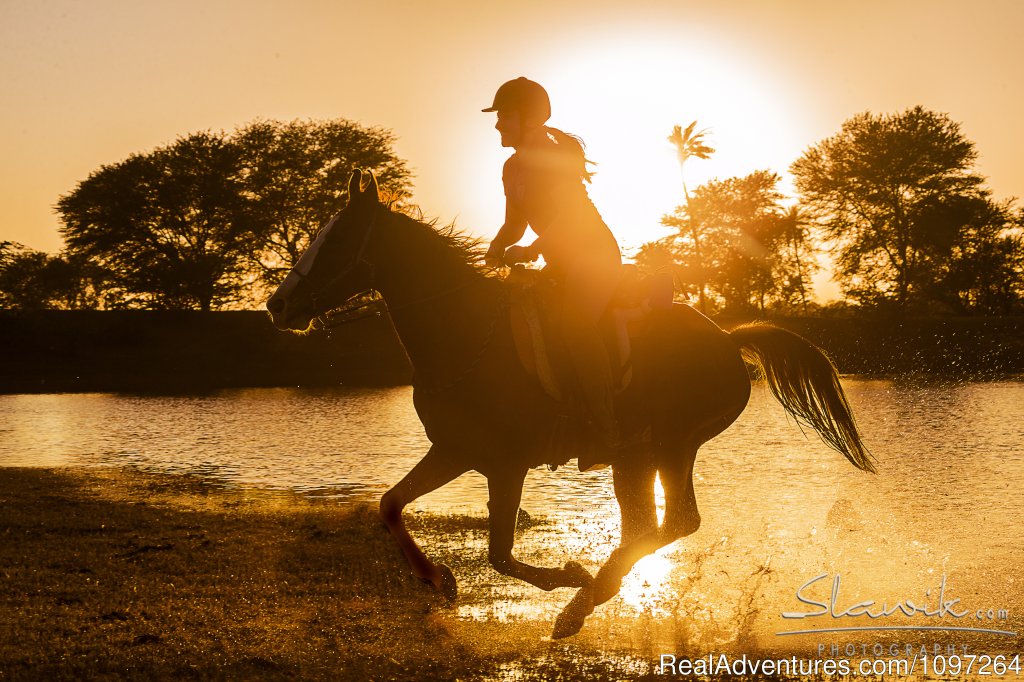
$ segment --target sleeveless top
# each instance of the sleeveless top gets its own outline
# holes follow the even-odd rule
[[[559,268],[571,269],[578,264],[617,266],[621,263],[621,254],[614,236],[603,220],[590,198],[580,174],[579,156],[573,151],[565,151],[553,140],[549,139],[542,146],[518,149],[505,163],[502,176],[506,199],[518,214],[524,217],[539,238],[539,248],[547,263]]]

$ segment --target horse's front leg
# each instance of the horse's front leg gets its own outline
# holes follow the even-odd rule
[[[578,562],[570,561],[561,568],[536,567],[517,560],[512,555],[514,536],[523,486],[527,472],[526,468],[490,473],[488,477],[489,501],[489,561],[499,573],[522,580],[547,591],[560,587],[583,587],[590,584],[594,578]]]
[[[380,515],[405,556],[415,576],[431,584],[451,601],[457,596],[457,584],[451,571],[447,566],[434,564],[423,552],[406,529],[401,515],[405,506],[422,496],[445,485],[469,470],[466,466],[454,463],[439,453],[436,446],[432,446],[422,460],[396,485],[384,494],[380,503]]]

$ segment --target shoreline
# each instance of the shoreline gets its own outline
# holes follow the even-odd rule
[[[574,637],[558,641],[548,639],[554,616],[573,593],[567,589],[546,594],[496,573],[486,564],[487,521],[485,517],[409,512],[406,525],[437,560],[453,567],[461,592],[453,605],[414,578],[371,504],[320,498],[297,492],[223,485],[188,476],[144,473],[117,467],[0,468],[0,679],[311,680],[655,680],[661,652],[696,658],[726,651],[753,659],[812,658],[807,641],[775,641],[773,625],[761,642],[750,627],[757,608],[739,618],[734,640],[717,639],[733,629],[703,619],[702,588],[664,614],[611,607]],[[539,515],[518,528],[523,555],[550,559],[550,539],[562,529]],[[529,604],[540,598],[557,603],[555,610],[530,611]],[[900,639],[921,647],[932,640],[923,633]],[[703,558],[686,570],[700,584]],[[760,558],[750,554],[752,576],[762,576]],[[702,558],[722,543],[693,547]],[[782,675],[773,679],[825,679]]]
[[[262,313],[254,311],[124,311],[0,311],[0,353],[9,360],[0,364],[0,393],[109,392],[190,393],[231,388],[276,387],[382,387],[408,385],[413,377],[409,361],[387,316],[374,316],[332,331],[303,336],[277,331]],[[841,317],[771,317],[760,319],[800,334],[826,351],[842,374],[866,378],[915,377],[979,380],[999,380],[1024,376],[1024,317],[986,318],[969,317],[901,318],[877,316]],[[718,316],[714,322],[727,329],[758,318]]]
[[[620,665],[583,637],[557,643],[543,640],[549,624],[477,622],[458,618],[454,608],[411,575],[404,560],[369,504],[341,505],[288,492],[215,486],[187,477],[140,473],[109,468],[0,468],[0,572],[4,587],[0,601],[0,679],[164,679],[357,680],[492,679],[523,663],[521,679],[574,679],[583,668],[590,679],[622,679],[629,654]],[[408,527],[415,533],[427,523],[461,534],[485,534],[484,519],[411,514]],[[441,556],[458,569],[457,558]]]

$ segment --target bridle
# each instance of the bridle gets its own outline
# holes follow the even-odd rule
[[[309,289],[309,296],[315,311],[321,310],[318,300],[323,293],[343,278],[348,276],[361,266],[368,269],[368,290],[373,288],[376,273],[374,264],[364,257],[370,238],[376,227],[380,211],[379,206],[373,213],[362,237],[359,248],[348,262],[336,274],[323,284],[318,285],[312,278],[296,269],[292,271]],[[470,376],[477,368],[482,361],[494,338],[503,306],[494,306],[494,311],[485,337],[477,353],[462,371],[452,379],[435,386],[422,386],[430,393],[440,393],[452,389]],[[431,301],[446,298],[470,287],[473,282],[464,282],[450,288],[393,306],[388,306],[389,313],[418,306]],[[314,319],[329,333],[332,328],[380,314],[373,312],[348,319],[331,321],[330,310],[322,310]],[[376,300],[344,310],[340,312],[352,312],[376,306]],[[339,212],[323,229],[328,229],[340,216]]]
[[[379,216],[379,208],[374,211],[361,239],[359,247],[351,259],[328,280],[324,283],[318,285],[316,281],[296,268],[291,271],[308,290],[308,295],[315,311],[318,311],[314,319],[319,320],[322,326],[328,326],[328,322],[325,318],[329,310],[321,310],[319,300],[323,293],[328,290],[338,282],[353,273],[358,267],[363,266],[368,269],[370,285],[367,289],[372,289],[375,276],[375,268],[373,264],[365,259],[365,253]],[[328,231],[342,214],[340,213],[333,217],[323,229]],[[367,305],[356,308],[369,307]]]

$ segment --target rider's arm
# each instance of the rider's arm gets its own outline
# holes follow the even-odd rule
[[[525,233],[528,223],[527,219],[518,211],[514,203],[511,199],[507,199],[506,204],[506,212],[505,221],[495,237],[492,241],[492,245],[497,244],[503,249],[518,243]]]
[[[503,169],[503,184],[505,188],[506,201],[505,222],[491,242],[487,254],[488,260],[502,261],[506,249],[515,244],[523,237],[528,226],[528,221],[524,213],[518,205],[518,199],[515,192],[511,187],[512,177],[515,172],[513,159],[511,157],[506,163]]]
[[[505,222],[491,242],[485,258],[493,265],[503,264],[506,249],[515,244],[524,236],[528,222],[516,212],[511,201],[507,201]]]

